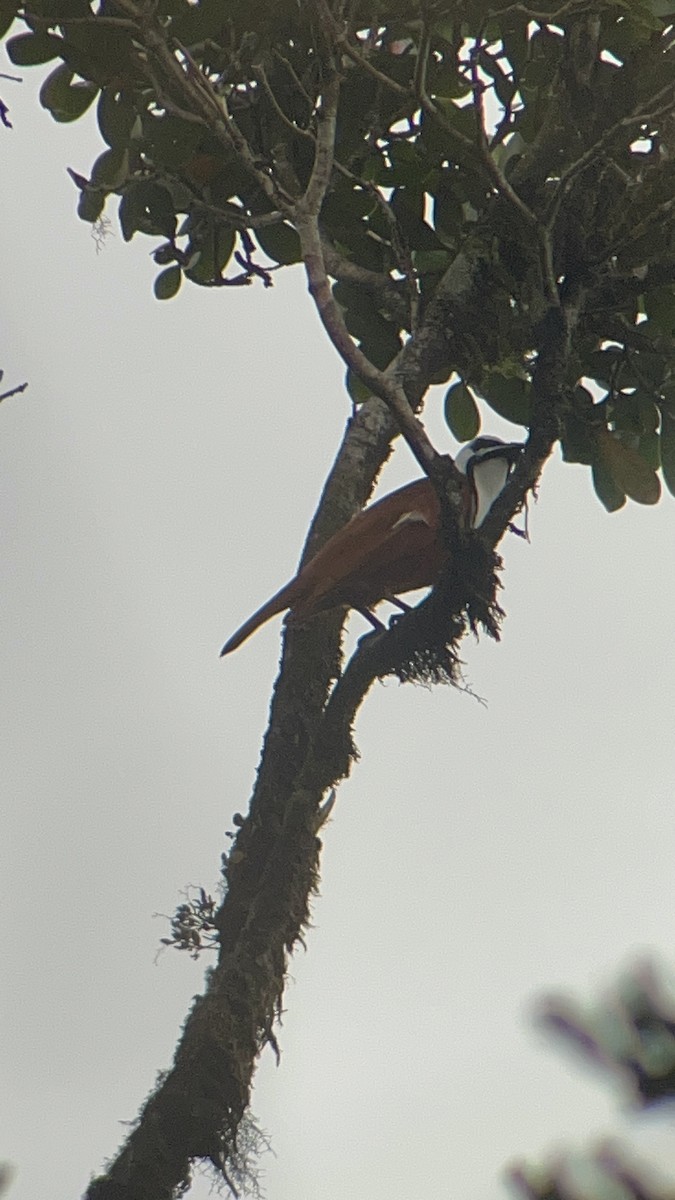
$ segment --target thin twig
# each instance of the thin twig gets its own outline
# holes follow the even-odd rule
[[[348,331],[340,309],[333,296],[327,275],[316,217],[309,213],[302,213],[296,216],[296,228],[300,237],[310,293],[316,305],[318,314],[331,341],[349,369],[359,376],[370,390],[387,404],[397,421],[402,433],[425,473],[429,474],[433,472],[439,457],[420,423],[415,417],[402,386],[392,375],[375,367],[355,344]]]
[[[417,98],[420,105],[427,114],[435,119],[438,125],[466,150],[473,154],[477,151],[473,141],[455,127],[446,115],[426,92],[421,92]]]
[[[395,282],[389,275],[365,268],[340,253],[322,230],[321,237],[325,267],[328,274],[337,280],[356,284],[375,297],[380,308],[390,311],[401,327],[409,330],[411,325],[410,313],[399,283]]]
[[[560,304],[560,294],[555,274],[553,238],[551,231],[541,224],[538,228],[540,259],[546,297],[551,305],[558,308]]]
[[[390,242],[384,243],[391,246],[396,259],[396,265],[405,279],[409,295],[411,330],[416,327],[420,299],[416,276],[409,249],[403,237],[396,215],[376,184],[357,175],[335,158],[333,165],[337,172],[373,197],[381,211],[385,221],[391,232]]]
[[[295,206],[294,221],[301,243],[309,289],[321,320],[333,344],[349,368],[390,408],[413,452],[425,472],[431,475],[440,457],[413,412],[403,388],[395,376],[379,370],[354,343],[349,333],[341,311],[332,293],[325,265],[319,225],[319,215],[333,170],[339,85],[339,80],[335,64],[329,61],[325,66],[327,74],[317,115],[316,147],[313,168],[305,193]],[[319,16],[325,23],[327,11],[324,0],[315,0]]]
[[[664,201],[651,211],[647,213],[639,224],[633,227],[631,234],[631,238],[625,240],[624,245],[641,237],[656,221],[660,222],[663,217],[670,217],[675,209],[675,196]]]
[[[392,232],[391,244],[394,251],[399,269],[406,279],[410,292],[410,310],[415,315],[419,304],[419,296],[409,251],[403,244],[400,230],[393,210],[375,184],[358,176],[343,164],[333,157],[332,168],[355,185],[371,195],[380,208]],[[269,83],[263,64],[258,64],[253,68],[275,111],[286,127],[294,133],[311,142],[317,147],[317,136],[310,129],[301,129],[288,118],[279,105]],[[372,288],[376,282],[381,285],[388,277],[358,268],[350,272],[352,280],[356,280],[357,271],[361,271],[360,282],[365,282]],[[335,101],[325,97],[316,115],[319,120],[333,119],[330,114]],[[325,194],[326,188],[321,188],[321,201]],[[395,299],[400,306],[400,296],[396,295]],[[344,270],[341,277],[346,277]],[[325,162],[322,169],[326,170]]]
[[[157,55],[167,71],[194,101],[208,127],[228,148],[233,150],[270,200],[287,215],[292,213],[294,198],[275,182],[271,175],[260,167],[255,159],[248,142],[239,129],[229,110],[226,97],[216,94],[211,83],[194,61],[188,49],[175,39],[175,43],[183,58],[185,66],[181,65],[160,35],[154,31],[148,31],[145,42]],[[130,0],[121,0],[126,4]]]
[[[431,37],[426,21],[423,26],[422,35],[417,50],[417,58],[413,82],[413,88],[415,96],[419,96],[426,93],[426,88],[428,64],[429,56],[431,48]]]
[[[619,120],[602,134],[600,138],[576,160],[568,166],[559,178],[547,218],[548,225],[554,223],[564,194],[568,189],[575,177],[596,161],[603,150],[624,130],[664,115],[671,111],[675,103],[674,95],[675,83],[672,82],[662,88],[645,102],[650,108],[644,107]],[[657,109],[650,107],[670,97],[670,102]]]
[[[204,116],[197,114],[177,103],[166,91],[148,59],[143,65],[144,73],[149,80],[158,101],[162,108],[172,115],[183,120],[187,123],[196,124],[208,130],[208,123]]]
[[[263,64],[260,63],[253,66],[253,71],[263,88],[275,112],[284,125],[293,133],[299,137],[313,141],[315,140],[314,135],[310,130],[301,128],[294,123],[284,112],[278,102],[271,87],[266,73]]]
[[[482,33],[476,39],[470,53],[470,65],[478,144],[482,160],[498,193],[504,196],[531,228],[539,228],[539,221],[508,181],[490,151],[486,133],[483,97],[484,87],[478,76],[478,56],[483,46]]]
[[[419,304],[419,296],[409,251],[403,244],[399,227],[393,210],[375,184],[358,176],[333,156],[332,167],[345,178],[366,192],[371,194],[383,213],[384,217],[392,232],[391,242],[399,268],[406,279],[411,292],[410,301],[411,312],[415,313]],[[272,90],[263,66],[259,64],[253,68],[275,111],[284,124],[295,134],[318,145],[316,136],[310,129],[301,129],[288,118],[281,108]],[[328,104],[325,98],[316,116],[320,120],[325,120],[331,111],[332,101]],[[322,199],[325,194],[325,188],[322,193]]]
[[[21,393],[25,392],[28,386],[28,382],[24,382],[24,383],[13,388],[1,394],[0,395],[0,402]]]
[[[314,160],[309,180],[301,204],[306,214],[315,213],[317,218],[329,186],[333,168],[338,104],[340,91],[339,80],[336,69],[331,67],[329,76],[323,85],[321,99],[316,115],[317,125]]]
[[[359,53],[353,46],[345,34],[337,33],[336,40],[338,47],[357,65],[383,85],[393,92],[406,98],[407,101],[412,102],[414,97],[411,88],[398,83],[390,77],[373,66],[368,59]]]
[[[314,100],[306,90],[289,60],[280,53],[277,49],[273,49],[272,53],[277,60],[285,67],[297,89],[302,96],[307,102],[309,106],[310,113],[314,110]]]

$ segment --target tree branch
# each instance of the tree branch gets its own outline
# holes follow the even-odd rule
[[[296,208],[295,223],[300,237],[309,290],[327,334],[347,366],[360,377],[373,394],[379,396],[391,410],[402,433],[425,473],[433,476],[439,456],[413,412],[404,390],[394,374],[377,369],[354,343],[348,331],[340,310],[332,294],[327,275],[316,217],[301,215]]]
[[[284,125],[291,132],[302,139],[314,141],[314,135],[311,130],[302,128],[296,125],[286,114],[281,107],[270,85],[264,66],[261,62],[253,66],[253,72],[263,88],[276,114]]]
[[[334,148],[339,88],[337,76],[334,70],[325,84],[319,111],[314,164],[305,194],[295,205],[293,217],[300,240],[309,289],[326,332],[347,366],[359,376],[370,390],[388,405],[396,419],[400,429],[425,473],[432,475],[437,468],[439,457],[420,423],[415,417],[404,390],[392,372],[385,372],[377,369],[353,342],[329,285],[319,227],[319,214],[330,182],[334,160]]]
[[[0,402],[1,402],[18,394],[25,392],[28,386],[27,381],[22,384],[15,387],[1,394],[0,395]]]
[[[310,896],[316,884],[319,844],[314,833],[322,795],[297,791],[297,779],[320,722],[326,698],[339,671],[339,647],[343,613],[333,611],[302,627],[288,627],[260,767],[249,811],[224,867],[228,890],[216,920],[222,944],[217,969],[210,971],[205,994],[198,998],[187,1020],[171,1069],[146,1103],[139,1122],[105,1173],[90,1184],[85,1200],[168,1200],[189,1180],[191,1160],[206,1157],[222,1172],[236,1155],[236,1131],[248,1104],[255,1061],[267,1043],[274,1045],[272,1030],[284,983],[287,957],[308,922]],[[350,420],[305,547],[305,559],[363,505],[397,431],[392,416],[380,400],[368,401]]]
[[[389,76],[379,70],[363,55],[353,46],[347,35],[336,28],[335,36],[336,44],[355,64],[389,90],[404,98],[409,106],[413,100],[413,93],[410,88],[399,84]]]
[[[564,305],[552,307],[539,329],[537,358],[532,377],[532,387],[534,404],[529,436],[523,453],[504,489],[492,506],[480,530],[480,536],[490,544],[495,545],[500,541],[513,517],[521,509],[528,493],[534,489],[544,465],[561,433],[563,415],[569,404],[571,387],[569,381],[574,350],[573,337],[579,322],[585,297],[581,287],[567,294]]]
[[[478,56],[483,46],[482,33],[475,40],[470,53],[470,68],[478,145],[482,161],[498,193],[504,196],[529,227],[539,230],[539,221],[508,181],[491,153],[487,138],[483,96],[483,86],[478,76]]]
[[[175,38],[172,43],[181,55],[182,63],[168,43],[169,34],[165,28],[149,19],[147,14],[131,0],[115,0],[116,4],[138,25],[138,39],[144,50],[138,57],[138,65],[152,85],[162,105],[174,114],[191,123],[203,124],[230,151],[234,151],[241,163],[278,210],[287,215],[292,213],[294,197],[289,195],[275,181],[271,174],[259,166],[246,139],[239,129],[229,110],[226,97],[216,93],[210,81],[194,61],[188,49]]]
[[[591,165],[613,141],[620,133],[644,122],[666,114],[671,111],[675,105],[675,82],[671,82],[656,92],[630,114],[618,120],[608,129],[581,155],[564,170],[559,179],[549,207],[549,211],[546,218],[547,224],[551,228],[563,199],[574,179]]]
[[[409,309],[399,284],[389,276],[363,267],[342,255],[335,247],[323,231],[321,231],[321,240],[324,262],[327,273],[336,280],[353,283],[372,295],[379,307],[391,314],[402,329],[410,329],[411,321]]]

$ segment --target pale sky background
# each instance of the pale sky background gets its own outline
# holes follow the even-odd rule
[[[1,404],[3,830],[0,849],[3,978],[0,1156],[17,1167],[10,1200],[74,1200],[116,1148],[160,1070],[169,1066],[181,1021],[209,963],[156,949],[168,927],[152,913],[171,913],[188,883],[214,887],[233,812],[247,807],[278,659],[278,619],[225,662],[217,656],[224,638],[294,571],[307,526],[348,414],[342,367],[318,326],[299,270],[279,272],[274,290],[207,291],[188,286],[169,304],[154,301],[150,238],[124,245],[116,225],[101,254],[75,213],[77,195],[65,166],[87,173],[100,147],[92,121],[59,127],[37,105],[37,73],[27,71],[24,87],[1,82],[15,128],[1,131],[3,389],[28,379],[28,393]],[[530,521],[532,542],[506,541],[503,642],[464,645],[468,679],[487,707],[458,692],[378,684],[367,699],[356,733],[363,760],[343,787],[325,837],[322,887],[306,952],[294,956],[281,1037],[282,1065],[264,1055],[253,1106],[275,1149],[263,1162],[268,1200],[390,1200],[395,1197],[498,1200],[505,1166],[628,1132],[642,1153],[675,1166],[672,1131],[663,1114],[632,1118],[602,1081],[540,1037],[530,1019],[538,996],[563,989],[590,999],[646,951],[674,964],[673,676],[674,500],[608,516],[594,497],[588,471],[554,462],[547,469]],[[382,479],[387,490],[420,473],[402,445]],[[440,419],[442,388],[428,402],[429,427],[439,446],[453,447]],[[489,417],[486,432],[520,433]],[[197,1200],[211,1194],[204,1179],[190,1193]]]

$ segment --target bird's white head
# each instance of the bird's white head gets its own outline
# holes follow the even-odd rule
[[[488,436],[480,436],[465,445],[455,458],[455,464],[460,471],[465,474],[471,489],[472,501],[471,526],[476,529],[481,525],[495,500],[504,488],[512,468],[523,448],[522,443],[507,443],[497,438]]]

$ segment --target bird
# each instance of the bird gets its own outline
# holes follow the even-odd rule
[[[384,599],[405,610],[409,607],[397,597],[402,593],[434,585],[447,558],[441,526],[441,504],[436,490],[429,477],[423,477],[390,493],[352,517],[299,570],[297,574],[247,619],[222,647],[221,656],[232,653],[272,616],[288,609],[290,618],[296,622],[340,605],[357,610],[377,628],[383,628],[371,610]],[[504,486],[523,447],[521,443],[506,443],[495,437],[480,436],[467,443],[455,457],[455,465],[464,477],[462,494],[466,524],[478,529]]]

